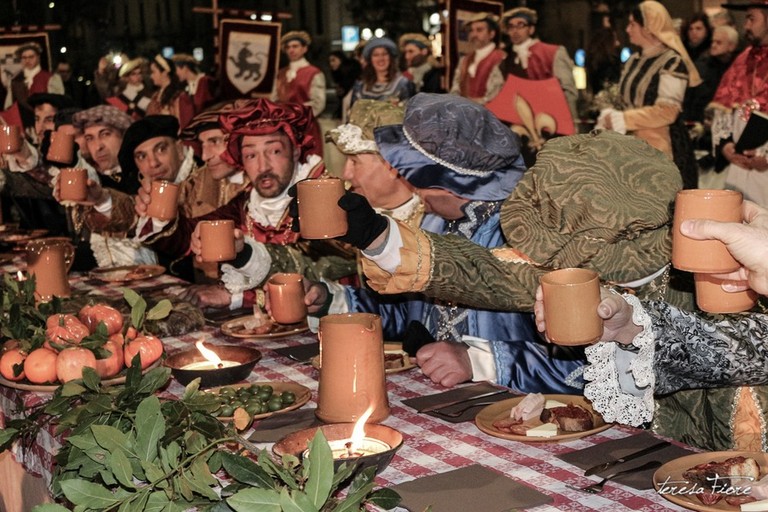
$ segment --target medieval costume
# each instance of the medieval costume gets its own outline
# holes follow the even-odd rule
[[[458,63],[450,93],[473,99],[477,99],[481,105],[487,103],[499,93],[504,83],[504,79],[499,66],[506,56],[505,52],[496,48],[495,43],[491,43],[482,48],[462,57]]]
[[[601,127],[603,118],[610,117],[612,129],[624,133],[630,133],[644,140],[673,160],[683,176],[683,188],[696,188],[698,183],[698,171],[690,138],[680,116],[687,87],[700,85],[698,72],[685,51],[679,37],[674,30],[670,16],[662,5],[653,1],[645,1],[639,5],[643,16],[642,25],[661,42],[657,47],[644,49],[641,53],[633,54],[625,64],[619,84],[619,88],[622,105],[602,111],[597,125]]]

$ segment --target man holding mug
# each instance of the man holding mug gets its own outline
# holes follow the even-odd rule
[[[228,136],[227,151],[221,155],[230,165],[242,166],[252,188],[239,195],[226,205],[206,215],[192,219],[182,213],[167,230],[153,241],[153,246],[160,250],[184,253],[189,249],[199,256],[201,249],[197,222],[204,220],[232,219],[236,221],[239,253],[233,262],[222,266],[222,285],[194,289],[187,298],[202,307],[250,307],[255,299],[255,289],[273,272],[299,272],[316,279],[323,275],[335,279],[354,274],[356,270],[354,258],[333,242],[317,241],[299,243],[299,235],[291,230],[292,218],[287,212],[291,198],[288,194],[289,187],[300,180],[319,177],[325,170],[322,159],[311,152],[317,142],[308,132],[314,122],[310,107],[290,103],[278,104],[262,99],[250,101],[239,109],[221,113],[218,123]]]

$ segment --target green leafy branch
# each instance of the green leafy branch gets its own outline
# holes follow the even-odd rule
[[[147,303],[145,299],[135,291],[128,288],[122,288],[124,298],[131,308],[131,324],[137,331],[141,331],[145,321],[159,320],[167,317],[173,309],[173,306],[169,299],[164,299],[158,302],[154,307],[147,311]]]
[[[301,464],[296,457],[286,456],[279,465],[262,450],[255,462],[241,447],[253,448],[233,428],[218,421],[211,413],[218,405],[216,396],[199,392],[199,379],[190,383],[179,400],[158,398],[155,393],[166,385],[171,373],[168,368],[156,368],[142,375],[137,356],[128,371],[124,386],[103,387],[96,372],[85,368],[83,378],[59,386],[49,401],[22,420],[12,420],[0,434],[0,449],[9,448],[14,441],[37,433],[44,420],[57,422],[57,433],[69,432],[57,456],[52,488],[56,497],[72,505],[76,512],[101,511],[182,511],[193,507],[214,512],[253,510],[304,512],[343,512],[361,510],[365,502],[392,509],[400,500],[396,493],[386,489],[374,491],[374,469],[363,470],[353,478],[345,499],[333,496],[355,472],[357,467],[344,464],[335,474],[330,448],[321,434],[311,441],[309,455]],[[67,509],[57,503],[35,507],[34,512],[59,512]],[[213,475],[223,469],[233,482],[222,489],[222,482]]]

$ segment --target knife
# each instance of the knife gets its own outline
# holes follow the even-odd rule
[[[601,472],[614,466],[643,456],[663,448],[672,444],[668,441],[662,441],[635,452],[633,452],[618,459],[599,464],[589,468],[585,471],[584,476],[589,476]]]
[[[501,390],[489,392],[463,399],[457,400],[450,402],[427,406],[418,410],[419,413],[423,413],[430,412],[456,405],[463,403],[472,401],[476,399],[486,398],[492,396],[498,395],[504,393],[510,393],[510,390],[506,389],[501,389]]]

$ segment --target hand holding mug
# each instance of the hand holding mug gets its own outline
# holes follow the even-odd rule
[[[146,216],[149,205],[151,202],[151,180],[143,180],[139,189],[134,197],[135,209],[136,214],[141,217]]]
[[[631,344],[636,335],[641,332],[641,327],[634,324],[632,320],[632,307],[626,302],[622,296],[601,287],[601,300],[597,308],[597,314],[603,321],[603,333],[600,341],[616,341],[626,345]],[[536,299],[534,305],[534,310],[536,326],[540,332],[545,333],[546,329],[546,318],[543,299],[543,287],[539,286],[536,291]]]
[[[724,243],[728,251],[740,264],[741,268],[731,273],[719,274],[712,274],[716,277],[728,281],[722,285],[726,291],[743,291],[748,287],[762,294],[768,294],[768,211],[752,202],[745,200],[742,206],[744,223],[715,221],[711,220],[697,219],[688,220],[682,223],[680,228],[682,233],[687,237],[698,240],[718,240]]]

